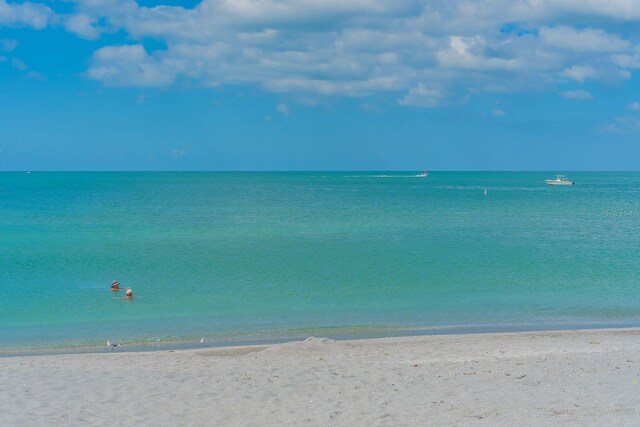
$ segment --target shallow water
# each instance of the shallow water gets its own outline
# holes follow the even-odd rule
[[[126,342],[167,342],[203,336],[214,339],[282,337],[312,333],[363,333],[449,327],[518,328],[555,328],[564,325],[640,325],[639,257],[640,239],[640,173],[571,173],[575,187],[548,187],[543,182],[554,173],[432,172],[428,178],[416,177],[416,173],[364,172],[314,173],[33,173],[0,173],[0,284],[4,291],[0,303],[0,347],[93,345],[114,338]],[[130,303],[108,288],[114,278],[133,288],[136,296]]]

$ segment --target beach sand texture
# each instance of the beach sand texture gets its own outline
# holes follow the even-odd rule
[[[0,358],[0,398],[3,425],[213,425],[236,426],[292,425],[337,426],[516,425],[636,425],[640,419],[640,329],[429,336],[340,341],[312,338],[305,341],[265,346],[126,353],[117,351],[94,354],[12,357]]]

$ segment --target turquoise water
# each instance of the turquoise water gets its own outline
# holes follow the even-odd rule
[[[554,173],[480,173],[433,172],[427,179],[406,173],[0,173],[0,347],[93,345],[110,339],[128,342],[168,342],[206,336],[212,340],[245,337],[266,338],[321,333],[418,330],[449,327],[488,328],[553,328],[580,325],[640,325],[640,173],[571,173],[578,185],[568,188],[546,186],[543,181]],[[114,279],[134,289],[136,298],[130,303],[108,289]]]

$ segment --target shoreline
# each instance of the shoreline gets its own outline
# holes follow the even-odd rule
[[[11,425],[179,425],[332,425],[337,426],[394,425],[634,425],[640,413],[640,328],[438,335],[336,341],[324,338],[313,338],[284,344],[141,352],[117,352],[0,358],[0,395],[6,422]]]
[[[256,335],[239,335],[207,338],[203,347],[197,338],[160,341],[130,340],[117,341],[120,345],[116,351],[126,353],[139,353],[190,350],[212,348],[242,347],[272,345],[301,341],[310,337],[319,336],[338,341],[365,340],[371,339],[402,338],[449,335],[477,335],[501,333],[536,333],[568,331],[640,330],[640,325],[635,322],[611,322],[606,324],[601,322],[575,322],[544,325],[537,324],[473,325],[460,325],[429,327],[408,327],[404,328],[359,326],[346,328],[349,332],[341,331],[341,328],[315,328],[293,331],[289,334],[268,336]],[[89,344],[85,345],[65,345],[10,347],[0,348],[0,358],[58,355],[91,354],[109,353],[111,350],[106,343],[102,345]]]

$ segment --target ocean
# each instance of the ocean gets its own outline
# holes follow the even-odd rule
[[[640,326],[640,173],[570,173],[574,187],[549,187],[543,181],[556,175],[548,172],[433,172],[426,179],[415,172],[315,172],[293,173],[151,172],[0,172],[0,349],[85,347],[103,345],[107,339],[135,345],[197,342],[203,336],[210,342],[321,336],[347,336],[437,333],[443,332]],[[135,297],[130,302],[109,288],[114,279],[133,289]]]

